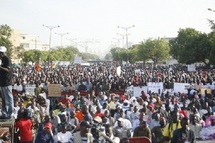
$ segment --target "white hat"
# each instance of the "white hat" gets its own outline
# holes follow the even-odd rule
[[[118,121],[123,122],[124,120],[124,119],[120,117],[118,120]]]
[[[102,121],[101,117],[97,116],[93,118],[95,119],[94,120],[99,123],[103,122]]]
[[[7,51],[6,47],[4,46],[0,46],[0,52],[4,52],[3,53]]]

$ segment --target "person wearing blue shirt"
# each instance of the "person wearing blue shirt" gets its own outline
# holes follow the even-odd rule
[[[38,133],[35,140],[35,143],[54,143],[54,140],[52,130],[52,125],[49,121],[49,123],[46,123],[44,127],[44,130]]]

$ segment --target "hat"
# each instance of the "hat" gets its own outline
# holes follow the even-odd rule
[[[152,103],[151,102],[148,106],[152,108],[154,108],[154,104]]]
[[[119,118],[118,121],[123,122],[125,120],[123,118]]]
[[[95,119],[94,120],[99,123],[103,122],[102,121],[101,117],[97,116],[93,118]]]
[[[88,121],[83,121],[80,123],[80,127],[83,127],[90,128],[91,126]]]
[[[49,122],[45,124],[44,127],[45,128],[52,129],[52,124]]]
[[[4,46],[0,46],[0,52],[4,52],[3,53],[7,51],[6,47]]]

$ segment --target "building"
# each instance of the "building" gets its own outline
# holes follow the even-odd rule
[[[23,47],[25,51],[30,50],[43,50],[42,45],[40,41],[40,40],[39,36],[24,34],[20,34],[20,46],[21,46]]]
[[[20,63],[19,53],[18,50],[20,47],[20,32],[17,30],[12,30],[11,32],[10,41],[11,41],[13,46],[12,49],[13,49],[12,58],[11,58],[13,63]]]
[[[13,50],[12,58],[11,58],[13,63],[20,63],[21,61],[21,59],[20,54],[25,51],[31,50],[35,50],[46,51],[49,49],[49,45],[47,44],[42,44],[40,40],[40,37],[38,36],[26,34],[21,34],[21,32],[13,29],[11,33],[10,41],[12,42],[13,48],[12,46]]]

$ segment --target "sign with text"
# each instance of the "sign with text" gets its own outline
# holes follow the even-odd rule
[[[201,95],[205,95],[205,92],[206,90],[208,94],[211,94],[212,90],[209,88],[201,88],[200,91]]]
[[[196,69],[195,65],[188,65],[187,67],[188,71],[192,72],[196,71]]]
[[[48,84],[48,96],[51,97],[60,97],[61,95],[61,84]]]
[[[35,84],[27,84],[25,87],[25,89],[26,93],[33,94],[35,94],[35,90],[36,86]]]
[[[147,87],[146,86],[138,87],[140,86],[136,87],[133,87],[133,95],[136,97],[140,97],[141,96],[141,92],[144,91],[146,94],[147,92]]]
[[[151,91],[151,93],[154,92],[154,93],[158,93],[159,89],[161,93],[163,90],[163,82],[148,82],[147,85],[148,91]]]
[[[184,93],[188,93],[188,89],[190,88],[190,84],[186,83],[174,83],[174,92],[179,93],[177,92]]]

